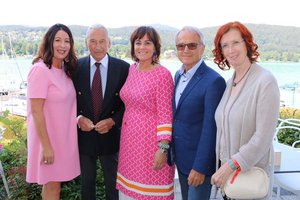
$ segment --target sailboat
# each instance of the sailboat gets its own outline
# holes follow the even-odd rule
[[[1,59],[8,59],[8,56],[6,50],[4,46],[3,35],[1,35],[1,42],[2,52]]]
[[[2,52],[1,60],[2,64],[2,70],[5,72],[1,74],[0,89],[0,97],[1,105],[0,112],[7,110],[9,110],[11,114],[17,115],[26,116],[26,106],[27,82],[23,78],[18,61],[16,59],[16,54],[13,49],[10,35],[8,32],[8,36],[10,48],[9,50],[10,55],[7,54],[3,39],[3,34],[1,38]],[[15,73],[14,70],[18,70]],[[18,84],[19,80],[21,82]]]
[[[1,47],[2,50],[1,59],[8,59],[8,56],[4,46],[3,37],[3,35],[1,35],[1,45],[2,49]],[[1,96],[7,96],[8,94],[8,90],[2,86],[0,84],[0,96],[2,100],[3,97]]]

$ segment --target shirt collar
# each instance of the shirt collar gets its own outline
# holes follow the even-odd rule
[[[104,59],[100,60],[100,62],[102,67],[107,68],[108,66],[108,61],[109,59],[107,54],[102,58]],[[97,62],[92,56],[91,54],[90,57],[90,67],[93,68],[91,67],[95,66],[96,61]]]
[[[197,65],[194,65],[191,69],[186,72],[184,70],[184,65],[182,65],[179,71],[179,74],[182,75],[183,75],[187,78],[189,78],[193,76],[202,63],[203,61],[203,59],[201,59],[195,64]]]

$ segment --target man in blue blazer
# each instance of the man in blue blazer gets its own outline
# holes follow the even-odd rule
[[[86,36],[86,43],[90,52],[89,56],[79,59],[74,79],[74,83],[77,95],[78,128],[78,138],[80,158],[82,199],[87,200],[96,200],[96,172],[97,168],[96,163],[99,158],[102,167],[107,200],[118,200],[118,192],[116,189],[116,181],[120,135],[121,126],[124,110],[124,105],[119,96],[119,92],[126,80],[128,74],[129,64],[126,62],[112,57],[107,54],[111,44],[106,27],[97,24],[88,28]],[[102,89],[101,101],[96,101],[102,105],[100,114],[94,114],[94,109],[92,97],[92,86],[94,77],[97,69],[100,74],[102,84],[98,86]],[[101,63],[100,66],[95,63]]]
[[[211,187],[210,180],[211,176],[215,171],[215,154],[216,132],[216,126],[214,117],[215,111],[221,98],[226,86],[225,80],[215,71],[206,65],[202,57],[205,47],[202,34],[196,27],[185,27],[176,34],[176,45],[178,57],[183,64],[180,70],[176,72],[175,79],[175,89],[173,99],[173,144],[175,156],[175,162],[177,167],[183,200],[208,200],[210,197]]]

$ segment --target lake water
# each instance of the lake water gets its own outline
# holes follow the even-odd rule
[[[280,87],[284,86],[288,84],[292,86],[294,83],[298,83],[298,88],[291,88],[287,90],[281,88],[281,99],[285,105],[300,108],[300,86],[299,88],[300,80],[300,63],[265,63],[261,62],[259,64],[273,73],[277,80]],[[12,59],[10,60],[0,60],[0,91],[4,88],[6,89],[19,87],[22,82],[26,81],[28,72],[31,65],[31,59]],[[172,75],[180,68],[181,64],[177,59],[173,60],[162,60],[161,63],[171,71]],[[211,61],[205,61],[207,64],[218,72],[227,80],[232,76],[233,70],[227,71],[223,71],[218,68],[216,64]],[[126,61],[132,63],[131,59]]]
[[[272,72],[276,79],[280,88],[281,98],[282,104],[300,109],[300,63],[266,63],[260,62],[259,64],[263,67]],[[161,63],[171,71],[174,76],[176,71],[180,68],[181,64],[178,60],[162,60]],[[227,80],[232,76],[234,70],[223,71],[219,69],[217,65],[211,61],[205,61],[207,65],[208,65],[214,69],[219,73]],[[284,86],[290,86],[290,89],[283,89]],[[293,85],[296,83],[298,84],[297,88]]]

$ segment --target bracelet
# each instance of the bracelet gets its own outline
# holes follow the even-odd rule
[[[158,146],[161,151],[161,152],[166,154],[168,150],[170,147],[170,145],[169,144],[165,144],[161,142],[160,143],[159,141]]]
[[[161,142],[159,142],[158,145],[159,148],[162,149],[168,150],[170,147],[170,145],[169,144],[165,144]]]
[[[231,169],[234,171],[237,169],[232,160],[228,160],[227,162]]]
[[[232,160],[232,161],[234,165],[236,168],[236,169],[240,169],[240,167],[237,161],[233,159]]]

